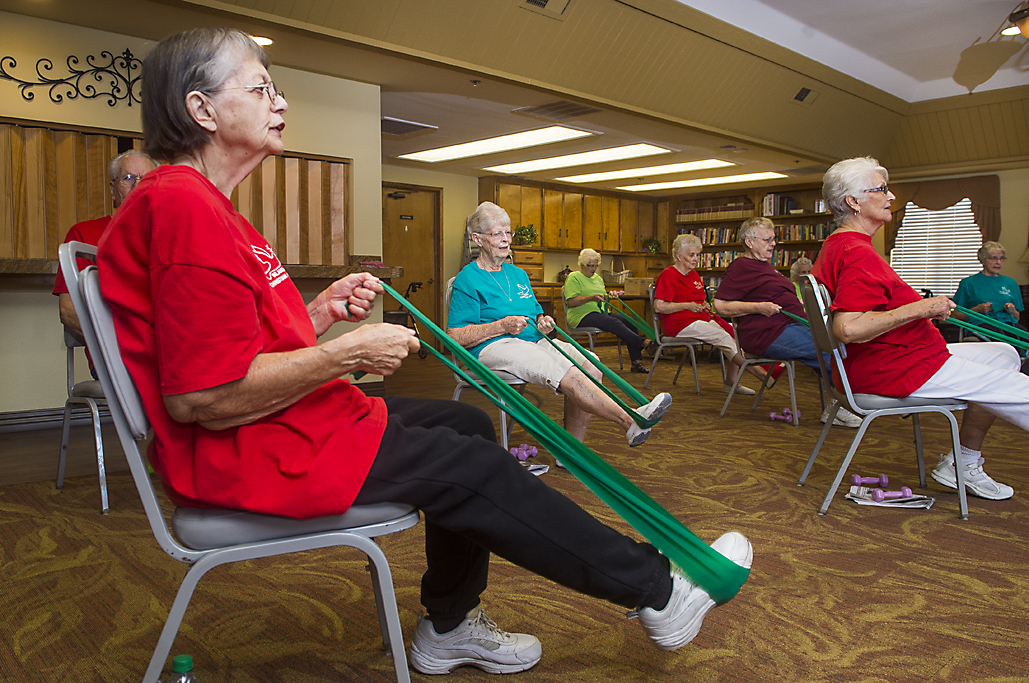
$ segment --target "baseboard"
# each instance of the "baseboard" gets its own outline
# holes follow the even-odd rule
[[[57,428],[61,428],[63,423],[64,407],[22,411],[0,412],[0,433],[5,433]],[[90,426],[92,422],[90,409],[86,406],[81,404],[72,406],[71,420],[73,426]],[[101,423],[111,423],[112,419],[107,405],[98,406]]]

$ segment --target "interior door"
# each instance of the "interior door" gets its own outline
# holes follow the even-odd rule
[[[403,277],[393,279],[391,285],[419,310],[439,326],[441,319],[441,285],[440,224],[441,190],[383,183],[383,261],[386,265],[403,267]],[[383,301],[384,321],[414,326],[414,320],[401,312],[399,302],[388,296]],[[423,340],[439,348],[439,344],[429,332],[420,325],[416,327]]]

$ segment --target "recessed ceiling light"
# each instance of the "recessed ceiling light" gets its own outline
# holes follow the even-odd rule
[[[1005,36],[1013,36],[1021,34],[1019,27],[1017,26],[1010,26],[1001,31],[1001,34]]]
[[[251,36],[252,40],[262,47],[271,45],[274,41],[269,38],[261,36]]]
[[[559,181],[577,183],[588,183],[629,178],[639,178],[667,174],[705,170],[736,165],[732,163],[716,159],[708,159],[696,161],[637,168],[556,178]]]
[[[537,171],[581,165],[615,161],[668,153],[672,150],[644,143],[637,144],[547,158],[526,161],[484,168],[483,170],[507,174],[528,173]]]
[[[762,172],[727,176],[658,183],[645,184],[621,187],[616,189],[631,191],[650,191],[680,188],[755,181],[788,177],[783,174],[775,172]]]
[[[544,128],[516,133],[470,142],[401,155],[397,158],[434,163],[519,149],[579,138],[595,134],[588,131],[574,129],[563,126],[551,126]]]

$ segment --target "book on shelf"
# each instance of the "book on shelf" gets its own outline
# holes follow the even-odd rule
[[[754,204],[731,203],[722,206],[708,207],[679,208],[676,213],[676,223],[683,223],[726,220],[737,218],[741,219],[748,218],[754,215]]]
[[[776,230],[776,238],[778,242],[793,241],[815,241],[827,239],[833,228],[833,224],[829,223],[810,224],[802,223],[797,224],[780,224],[775,226]]]
[[[682,234],[691,233],[698,237],[703,245],[708,245],[734,243],[738,241],[739,226],[727,226],[720,227],[690,228],[680,228],[679,233]]]
[[[786,195],[774,193],[770,193],[765,195],[762,201],[762,216],[767,216],[786,215],[796,208],[796,203],[793,198]]]

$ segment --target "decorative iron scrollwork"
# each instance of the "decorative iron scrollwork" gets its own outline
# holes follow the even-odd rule
[[[48,88],[51,101],[58,104],[66,98],[70,100],[80,97],[91,99],[106,97],[108,106],[114,107],[122,99],[131,107],[134,101],[141,104],[140,91],[141,63],[127,47],[121,55],[115,56],[110,52],[104,50],[97,59],[92,54],[86,57],[86,64],[89,68],[79,68],[79,58],[73,55],[66,59],[69,75],[62,78],[52,77],[53,64],[51,60],[44,58],[37,60],[35,69],[38,80],[34,82],[20,79],[10,73],[18,64],[12,56],[0,57],[0,79],[16,82],[25,101],[34,101],[32,88],[41,87]],[[106,63],[96,63],[107,59]]]

